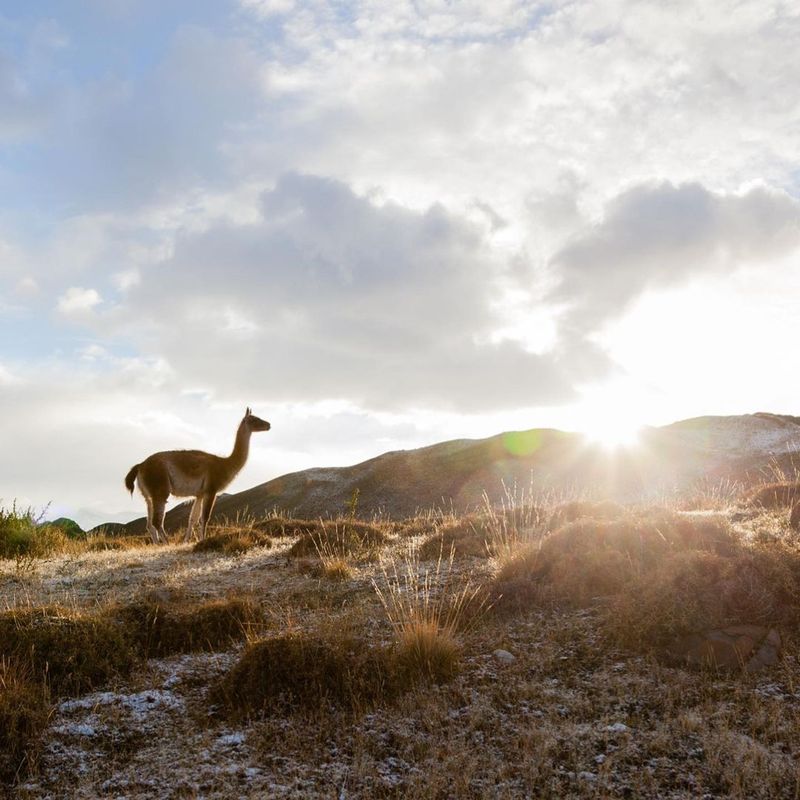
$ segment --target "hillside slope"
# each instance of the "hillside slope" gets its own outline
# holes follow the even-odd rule
[[[481,504],[484,491],[493,503],[503,498],[506,486],[535,487],[542,490],[591,491],[625,500],[644,495],[654,497],[686,487],[699,480],[751,479],[775,462],[789,468],[800,445],[800,417],[759,413],[750,415],[694,418],[643,431],[638,446],[612,452],[588,443],[582,435],[550,429],[509,432],[481,440],[455,440],[411,450],[389,452],[353,466],[310,469],[288,474],[241,492],[219,497],[213,516],[218,519],[249,513],[259,517],[276,509],[302,517],[328,516],[344,512],[357,489],[359,515],[382,513],[401,518],[435,506],[462,512]],[[182,504],[167,513],[165,527],[172,531],[186,524],[189,504]],[[144,532],[143,517],[126,525],[129,534]]]

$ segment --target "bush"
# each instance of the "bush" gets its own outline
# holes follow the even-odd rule
[[[0,783],[10,787],[17,777],[27,773],[36,756],[41,736],[49,717],[49,702],[44,684],[33,681],[19,665],[6,659],[0,659]]]
[[[226,555],[237,555],[257,547],[269,548],[272,544],[270,537],[257,531],[244,528],[217,533],[195,543],[192,549],[194,553],[201,553],[214,552]]]
[[[437,559],[441,557],[448,558],[451,552],[457,557],[485,557],[489,556],[490,540],[490,534],[487,528],[487,520],[474,516],[465,517],[446,523],[422,543],[419,549],[419,558],[423,560]]]
[[[85,531],[74,520],[64,517],[41,524],[41,527],[52,527],[60,530],[67,538],[74,539],[80,539],[86,535]]]
[[[0,613],[0,655],[29,670],[34,680],[47,683],[55,695],[78,694],[92,690],[114,677],[129,675],[136,661],[135,656],[123,629],[103,615],[53,606],[20,610],[16,609]]]
[[[377,526],[354,520],[333,520],[319,523],[315,530],[302,535],[289,550],[289,555],[293,557],[304,557],[312,555],[327,556],[340,556],[363,555],[384,545],[387,541],[387,535]]]
[[[271,537],[279,538],[286,537],[292,537],[314,532],[319,528],[320,522],[298,519],[288,519],[281,517],[270,517],[252,523],[253,530]]]
[[[399,640],[393,654],[395,672],[394,679],[397,684],[405,689],[410,688],[420,682],[429,681],[443,683],[452,679],[458,674],[460,663],[460,648],[454,637],[454,632],[432,619],[417,619],[413,623],[405,625],[399,632]]]
[[[757,487],[748,495],[747,502],[751,505],[763,508],[783,508],[791,506],[800,499],[800,483],[780,481],[767,484]]]
[[[0,558],[10,559],[25,556],[37,558],[45,557],[64,548],[67,542],[67,537],[59,528],[51,526],[39,526],[38,521],[32,509],[22,511],[14,503],[10,509],[0,508]]]
[[[731,554],[739,549],[740,545],[726,518],[720,515],[696,514],[680,514],[657,508],[639,512],[626,512],[624,516],[614,520],[587,518],[580,518],[563,526],[537,544],[522,547],[503,564],[496,577],[493,596],[506,598],[500,606],[520,605],[512,598],[521,596],[528,600],[544,593],[579,605],[587,603],[597,596],[612,595],[627,588],[635,581],[659,567],[671,555],[688,549],[720,554]],[[535,586],[524,587],[525,581]]]
[[[280,711],[314,710],[331,705],[354,710],[376,703],[392,694],[389,656],[384,648],[369,648],[368,643],[350,638],[332,639],[297,633],[293,633],[258,641],[248,646],[239,661],[212,691],[212,699],[238,717]]]
[[[626,514],[625,507],[613,501],[608,500],[596,501],[576,500],[562,503],[554,508],[548,523],[548,529],[554,530],[570,522],[585,518],[600,520],[611,520],[620,518]]]
[[[164,656],[177,653],[224,650],[245,639],[248,631],[252,626],[263,620],[261,609],[252,599],[243,597],[216,599],[186,604],[176,600],[167,601],[151,595],[115,610],[115,617],[125,629],[136,650],[146,658]]]
[[[773,544],[769,549],[743,549],[733,557],[694,550],[675,553],[656,570],[634,582],[615,598],[608,615],[608,626],[621,644],[632,647],[663,646],[681,635],[741,623],[756,624],[768,627],[796,627],[800,619],[800,554]]]

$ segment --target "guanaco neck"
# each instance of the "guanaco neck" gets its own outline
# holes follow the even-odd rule
[[[252,432],[243,420],[237,430],[234,446],[230,456],[226,460],[229,466],[230,473],[231,477],[240,471],[246,462],[249,452],[250,437]]]

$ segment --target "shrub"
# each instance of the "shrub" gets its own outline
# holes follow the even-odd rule
[[[14,558],[22,556],[37,558],[45,557],[64,548],[67,542],[67,536],[58,528],[50,525],[39,526],[37,517],[31,508],[24,511],[17,509],[15,502],[10,509],[0,508],[0,558]]]
[[[253,530],[271,537],[281,538],[282,537],[292,537],[314,532],[319,528],[320,522],[298,519],[289,519],[281,517],[270,517],[252,523],[252,530]]]
[[[548,529],[554,530],[570,522],[586,518],[600,520],[610,520],[617,519],[625,515],[626,511],[625,507],[611,500],[592,501],[584,500],[574,500],[560,504],[554,508],[548,523]]]
[[[116,610],[115,617],[124,627],[136,650],[147,658],[196,651],[212,651],[226,649],[246,638],[248,630],[264,618],[260,608],[251,598],[239,597],[208,600],[194,603],[184,604],[177,600],[166,600],[153,596],[142,598]]]
[[[419,549],[419,558],[423,560],[437,559],[441,557],[447,558],[451,552],[457,557],[487,557],[489,553],[489,533],[487,529],[487,521],[476,516],[467,516],[446,523],[422,543]]]
[[[390,663],[386,649],[369,647],[366,642],[348,638],[333,639],[298,633],[292,633],[251,643],[239,661],[211,692],[212,700],[221,704],[236,716],[248,716],[277,711],[315,710],[330,705],[355,710],[378,702],[391,694]]]
[[[661,646],[684,634],[740,623],[795,627],[800,621],[800,553],[773,544],[769,549],[745,548],[732,557],[709,552],[690,550],[673,554],[647,576],[634,582],[615,598],[608,615],[608,626],[621,644],[634,647]]]
[[[79,694],[93,689],[114,677],[128,675],[134,666],[135,656],[123,629],[102,614],[72,610],[56,606],[38,608],[9,610],[0,614],[0,654],[28,669],[35,680],[46,681],[56,695]]]
[[[269,548],[272,544],[270,537],[264,533],[244,528],[219,532],[195,543],[192,549],[194,553],[201,553],[214,552],[226,555],[237,555],[257,547]]]
[[[320,566],[320,576],[331,581],[338,582],[350,579],[353,575],[353,570],[344,558],[335,556],[331,558],[322,558]]]
[[[71,519],[64,517],[59,518],[42,524],[41,527],[53,527],[58,529],[67,537],[71,539],[79,539],[85,536],[85,532],[78,523]]]
[[[671,554],[691,550],[730,555],[739,549],[740,545],[726,518],[720,515],[682,514],[656,508],[638,512],[628,512],[617,520],[580,518],[563,526],[537,544],[522,547],[504,562],[496,577],[492,595],[506,598],[499,605],[518,607],[520,597],[526,602],[543,594],[581,605],[597,596],[610,595],[624,590],[635,581],[659,567]],[[534,586],[524,587],[526,581]]]
[[[311,555],[341,556],[364,555],[384,545],[387,540],[386,534],[377,526],[354,520],[334,520],[319,523],[315,530],[303,534],[288,551],[291,557],[305,557]]]
[[[747,502],[751,505],[764,508],[782,508],[791,506],[800,499],[800,482],[779,481],[756,487],[747,498]]]
[[[393,654],[395,670],[395,681],[404,688],[408,688],[420,682],[429,680],[438,683],[443,683],[455,677],[459,670],[460,656],[460,647],[451,628],[442,626],[434,619],[418,618],[405,624],[399,631],[399,639]]]
[[[453,554],[447,559],[440,557],[433,570],[421,567],[418,553],[412,550],[402,561],[392,560],[383,566],[382,584],[373,581],[375,590],[395,633],[396,643],[394,654],[398,682],[405,687],[420,680],[447,681],[458,672],[460,650],[456,635],[473,627],[486,609],[486,598],[482,587],[456,576],[453,569]]]
[[[49,704],[46,689],[42,683],[33,681],[19,664],[3,658],[0,662],[0,783],[10,786],[19,775],[24,775],[35,759],[41,735],[47,723],[49,715]]]

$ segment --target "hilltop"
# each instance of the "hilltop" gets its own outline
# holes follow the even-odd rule
[[[357,490],[359,516],[385,514],[395,518],[409,516],[424,508],[440,507],[463,513],[483,505],[485,492],[491,502],[501,501],[508,486],[532,487],[539,492],[599,495],[625,501],[657,498],[683,492],[699,482],[754,481],[771,470],[792,467],[794,455],[800,448],[800,417],[762,412],[748,415],[698,417],[643,430],[636,447],[611,451],[590,443],[580,434],[548,429],[507,432],[488,438],[453,440],[416,449],[389,452],[352,466],[314,468],[284,475],[241,492],[219,497],[213,519],[221,520],[249,514],[259,517],[276,510],[302,517],[325,517],[344,512]],[[189,507],[184,503],[166,513],[165,528],[173,532],[187,523]],[[145,531],[144,516],[124,526],[130,535]]]

